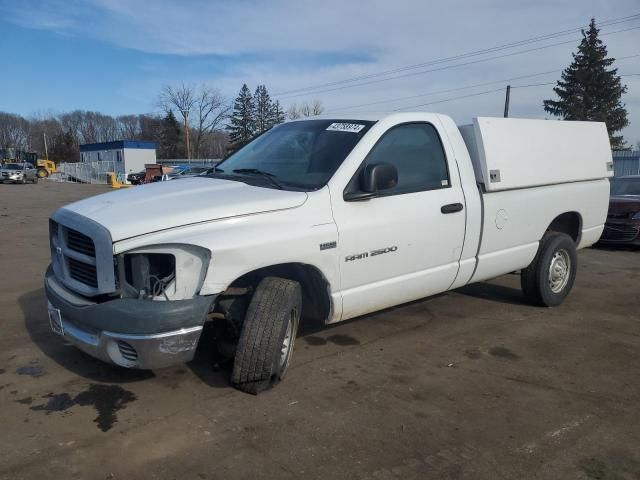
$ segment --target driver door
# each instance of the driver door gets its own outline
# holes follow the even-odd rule
[[[448,158],[437,130],[432,123],[415,122],[394,126],[384,133],[370,151],[347,188],[357,188],[365,164],[388,163],[397,169],[398,181],[396,186],[379,192],[377,196],[368,200],[348,201],[341,195],[332,194],[332,207],[339,234],[338,249],[343,307],[343,320],[427,296],[447,290],[456,278],[464,240],[465,226],[464,198],[455,161]]]

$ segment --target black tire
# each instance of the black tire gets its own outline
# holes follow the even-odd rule
[[[235,356],[231,382],[234,387],[245,392],[255,394],[272,387],[284,377],[290,362],[299,322],[302,303],[301,287],[298,282],[275,277],[266,277],[259,284],[247,309]],[[289,346],[283,361],[283,344],[290,323]]]
[[[38,178],[37,174],[36,176],[34,176],[32,183],[35,184],[37,184],[39,179]]]
[[[565,233],[549,232],[541,239],[536,256],[530,265],[521,272],[521,287],[526,300],[535,305],[551,307],[560,305],[571,291],[574,283],[577,271],[577,262],[576,245],[572,238]],[[551,274],[552,262],[553,266],[556,275]],[[563,276],[562,272],[568,270],[568,274]]]
[[[36,177],[37,176],[39,178],[45,178],[49,176],[49,175],[48,171],[44,168],[38,168]]]

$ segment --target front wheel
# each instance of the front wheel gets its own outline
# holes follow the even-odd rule
[[[537,254],[533,261],[521,274],[521,285],[525,298],[532,304],[550,307],[560,305],[571,291],[574,283],[577,271],[577,260],[576,245],[572,238],[565,234],[554,232],[548,232],[541,240]]]
[[[290,364],[301,314],[302,300],[301,288],[298,282],[275,277],[266,277],[258,285],[248,306],[237,347],[231,379],[232,385],[240,390],[254,394],[270,388],[283,379]]]

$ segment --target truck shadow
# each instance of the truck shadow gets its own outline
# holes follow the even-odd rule
[[[529,305],[525,300],[520,289],[491,283],[481,282],[469,285],[459,288],[454,291],[463,295],[490,301],[515,305]]]
[[[233,356],[219,354],[214,347],[215,341],[215,334],[213,322],[207,322],[204,326],[202,334],[193,360],[186,365],[199,379],[210,387],[231,389],[230,381],[233,365]]]

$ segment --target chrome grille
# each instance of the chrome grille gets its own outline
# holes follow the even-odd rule
[[[75,280],[88,285],[94,288],[98,288],[96,265],[91,265],[69,257],[67,259],[69,272],[69,276]]]
[[[95,257],[95,246],[93,240],[87,236],[83,234],[72,229],[66,229],[67,233],[67,244],[68,248],[75,251],[91,257]]]
[[[116,272],[114,267],[113,248],[110,232],[105,227],[86,217],[64,208],[60,208],[52,216],[49,224],[52,265],[52,270],[58,280],[66,287],[75,292],[88,297],[94,297],[99,295],[110,294],[116,291]]]

